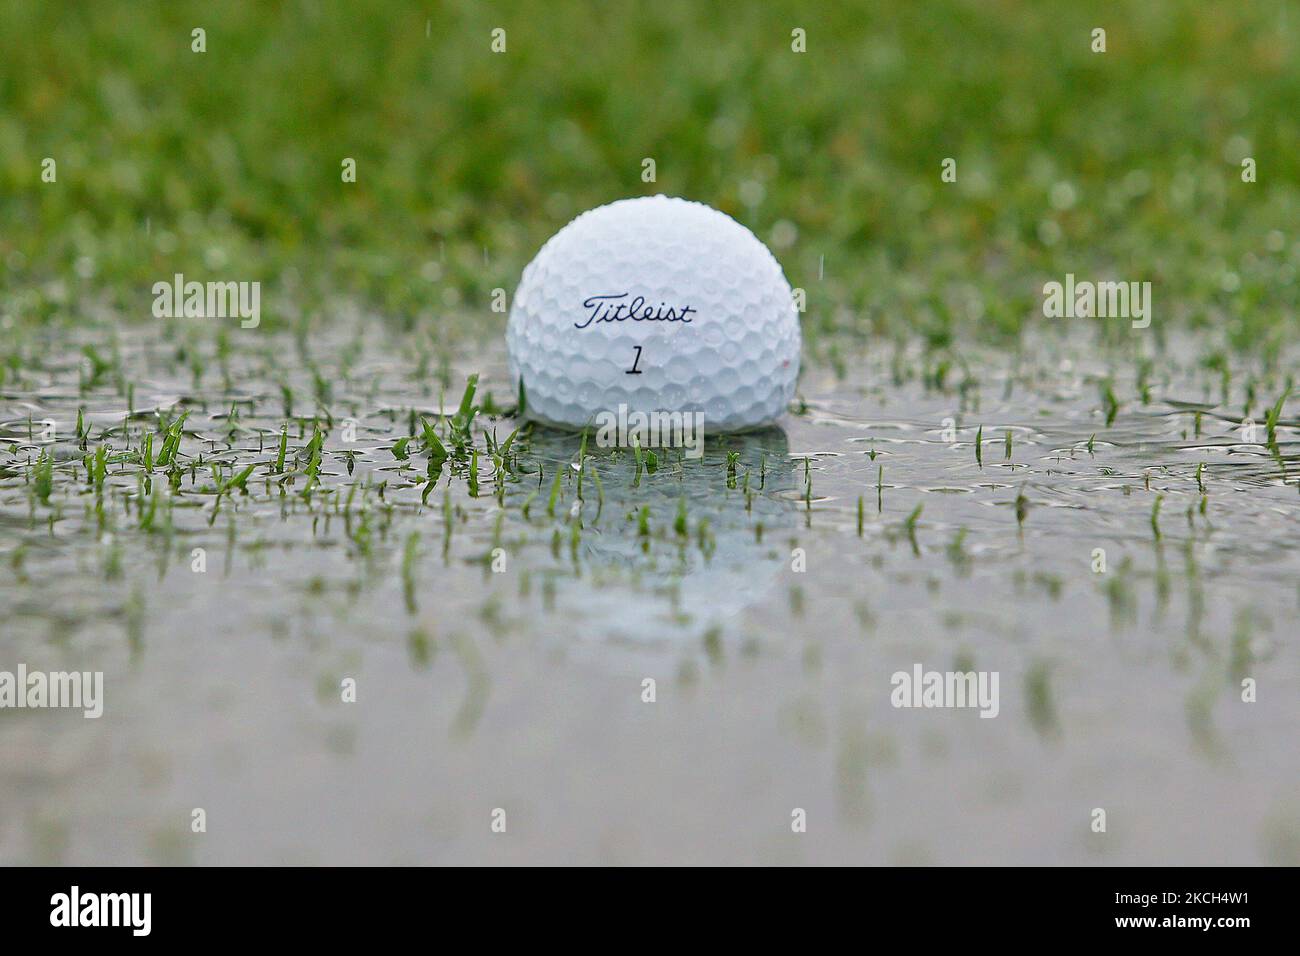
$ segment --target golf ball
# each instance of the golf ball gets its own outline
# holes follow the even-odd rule
[[[514,387],[523,395],[525,416],[552,425],[582,428],[601,412],[701,413],[704,430],[737,431],[770,423],[783,413],[793,395],[800,362],[800,326],[791,288],[772,252],[745,227],[727,215],[701,203],[661,195],[617,201],[583,213],[553,236],[525,269],[510,311],[507,335],[509,370]]]

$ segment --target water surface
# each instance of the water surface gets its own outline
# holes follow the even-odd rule
[[[653,473],[627,453],[589,447],[580,472],[578,436],[540,429],[516,438],[500,481],[484,435],[501,444],[519,423],[490,412],[511,394],[499,343],[426,354],[383,328],[341,320],[300,337],[264,330],[211,337],[123,332],[106,338],[53,330],[37,361],[8,378],[0,394],[0,668],[104,670],[106,713],[99,721],[59,711],[0,711],[0,861],[7,863],[719,863],[1300,863],[1300,669],[1294,632],[1300,601],[1300,436],[1291,399],[1268,442],[1264,415],[1284,386],[1282,372],[1233,361],[1226,377],[1190,342],[1169,343],[1143,363],[1086,337],[1033,340],[1017,353],[973,349],[946,369],[915,345],[807,361],[797,409],[775,430],[709,441],[699,461],[663,452]],[[890,675],[919,663],[928,668],[999,672],[1000,714],[891,707]],[[431,491],[419,424],[402,462],[392,448],[425,415],[444,438],[470,372],[496,400],[476,417],[477,495],[455,461],[444,464]],[[143,438],[186,410],[178,488],[136,460]],[[54,458],[48,501],[35,490],[33,463],[44,450]],[[98,491],[85,459],[111,445]],[[319,428],[322,454],[309,495],[310,441]],[[1092,809],[1107,810],[1107,833],[1090,832]],[[206,810],[207,833],[191,833],[191,811]],[[37,441],[44,419],[57,422],[52,446]],[[243,489],[216,490],[253,463]],[[807,833],[791,833],[793,809],[807,811]],[[281,428],[286,429],[286,467],[275,470]],[[506,810],[506,833],[490,830],[495,808]],[[356,702],[340,699],[343,679],[356,680]],[[1241,701],[1249,677],[1259,699]]]

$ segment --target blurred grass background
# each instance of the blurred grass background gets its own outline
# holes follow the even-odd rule
[[[1275,355],[1297,332],[1300,8],[1286,0],[1257,2],[940,0],[833,4],[636,2],[590,4],[337,2],[180,3],[6,0],[0,16],[0,307],[10,323],[89,322],[85,301],[105,302],[127,320],[149,320],[150,284],[182,271],[188,278],[261,279],[327,320],[331,302],[354,298],[402,326],[431,321],[488,333],[490,289],[514,289],[521,268],[546,238],[581,210],[621,197],[658,191],[703,200],[736,216],[772,245],[792,283],[810,291],[805,326],[812,352],[830,356],[876,336],[923,335],[937,348],[965,335],[1010,340],[1039,315],[1042,282],[1065,275],[1154,281],[1156,335],[1173,326],[1219,329],[1235,348]],[[939,182],[944,157],[958,160],[958,183]],[[57,184],[40,182],[42,158],[57,160]],[[1107,29],[1107,53],[1090,52],[1092,28]],[[1241,182],[1242,157],[1256,158],[1258,182]],[[357,160],[357,183],[340,181],[343,158]],[[791,52],[792,29],[807,30],[807,53]],[[206,29],[207,53],[191,52],[193,28]],[[657,183],[641,182],[643,158],[656,160]],[[495,27],[506,29],[506,53],[489,49]]]

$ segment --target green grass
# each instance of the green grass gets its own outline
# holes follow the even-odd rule
[[[439,322],[439,335],[482,335],[501,326],[491,290],[513,291],[520,269],[546,237],[579,211],[619,197],[660,191],[704,200],[738,217],[772,245],[794,285],[808,289],[808,350],[840,369],[839,352],[856,342],[921,335],[933,351],[956,354],[963,334],[1009,339],[1040,319],[1041,283],[1069,272],[1154,282],[1156,336],[1173,325],[1221,330],[1233,348],[1271,356],[1296,333],[1294,225],[1300,212],[1298,14],[1286,3],[1088,2],[727,5],[676,1],[590,5],[354,2],[227,4],[10,0],[0,35],[0,307],[18,323],[87,323],[87,305],[106,301],[124,320],[149,321],[150,284],[173,274],[263,280],[269,325],[308,323],[312,310],[344,298],[362,302],[401,328]],[[0,367],[20,365],[34,344],[12,335],[0,348]],[[1247,154],[1258,162],[1258,182],[1242,183],[1238,163]],[[1090,52],[1090,29],[1108,29],[1107,53]],[[43,158],[57,160],[57,183],[40,182]],[[957,182],[940,182],[940,162],[957,159]],[[507,30],[506,53],[489,50],[492,28]],[[791,52],[792,28],[807,30],[807,53]],[[207,52],[191,52],[191,29],[207,30]],[[110,375],[112,359],[100,351],[90,375]],[[342,182],[343,159],[356,159],[357,182]],[[643,159],[655,159],[657,182],[641,181]],[[961,363],[939,358],[935,374]]]

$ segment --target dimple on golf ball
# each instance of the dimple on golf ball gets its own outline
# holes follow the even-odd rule
[[[800,361],[800,326],[791,288],[774,256],[754,234],[731,217],[704,204],[660,195],[617,201],[583,213],[553,236],[525,269],[510,311],[507,335],[508,361],[513,386],[524,398],[524,414],[546,424],[582,428],[601,412],[701,412],[706,430],[733,431],[769,424],[784,412],[793,395]]]

